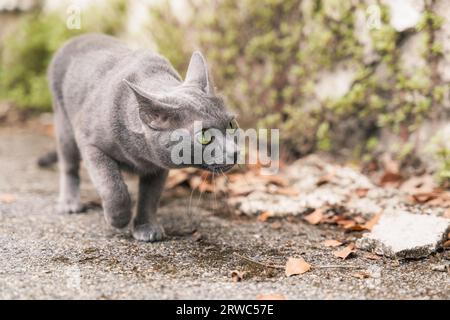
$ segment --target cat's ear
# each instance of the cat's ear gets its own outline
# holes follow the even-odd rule
[[[183,83],[190,85],[195,85],[201,88],[206,94],[214,95],[214,85],[212,80],[207,66],[206,61],[202,54],[198,51],[196,51],[192,54],[186,75],[185,82]]]
[[[125,79],[123,80],[126,84],[134,93],[138,102],[139,116],[142,122],[146,125],[155,130],[166,130],[175,126],[175,122],[180,118],[179,110],[161,101],[161,97],[149,93],[137,85],[132,83]]]

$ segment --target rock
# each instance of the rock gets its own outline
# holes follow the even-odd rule
[[[425,257],[434,252],[442,243],[450,226],[450,219],[433,216],[413,214],[407,211],[398,211],[390,210],[383,214],[378,222],[370,233],[364,235],[356,244],[358,248],[369,251],[392,258],[403,259],[408,258],[420,258]]]
[[[442,80],[446,82],[450,82],[450,2],[447,0],[437,0],[432,10],[445,19],[444,22],[440,29],[436,31],[435,35],[436,39],[436,42],[442,45],[443,53],[442,57],[438,65],[438,71]]]
[[[321,71],[318,75],[317,82],[315,87],[314,92],[320,101],[324,101],[328,99],[337,99],[342,97],[349,92],[357,74],[357,67],[348,63],[342,62],[335,66],[334,70],[327,70]]]
[[[381,2],[389,7],[390,15],[390,24],[396,31],[401,32],[411,28],[415,27],[420,20],[422,16],[424,9],[424,0],[404,0],[400,1],[396,0],[384,0]]]

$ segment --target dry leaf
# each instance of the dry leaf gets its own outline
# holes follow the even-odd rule
[[[435,199],[438,198],[439,194],[435,192],[419,192],[411,195],[413,202],[417,203],[422,204]]]
[[[304,273],[310,270],[311,269],[311,265],[306,262],[303,258],[294,258],[290,257],[287,262],[286,264],[285,271],[286,276],[299,275]]]
[[[371,276],[370,273],[364,272],[358,272],[351,275],[356,278],[361,279],[369,278]]]
[[[259,178],[273,184],[278,185],[276,186],[286,187],[289,185],[288,181],[284,178],[280,176],[274,175],[260,175]]]
[[[244,271],[233,270],[232,272],[231,270],[231,278],[233,282],[239,282],[243,280],[245,276],[246,272]]]
[[[192,240],[196,242],[197,242],[203,239],[203,235],[198,231],[195,231],[192,235]]]
[[[266,211],[264,212],[259,215],[258,214],[257,220],[261,222],[263,222],[267,221],[269,217],[273,216],[273,213],[269,211]]]
[[[281,222],[280,221],[276,221],[274,222],[269,226],[273,229],[277,230],[281,228],[282,226]]]
[[[342,242],[332,239],[328,239],[330,240],[326,240],[322,242],[323,245],[327,247],[337,247],[342,245]]]
[[[320,186],[330,182],[332,182],[333,179],[336,173],[337,172],[333,169],[332,171],[323,176],[319,178],[316,184],[318,186]]]
[[[363,225],[364,229],[371,231],[375,225],[376,225],[380,218],[381,214],[381,212],[374,215],[374,216],[365,223]]]
[[[347,258],[352,254],[356,252],[354,244],[349,244],[349,245],[341,250],[333,252],[333,253],[336,257],[341,258],[345,260]]]
[[[280,188],[276,189],[276,193],[282,195],[288,196],[292,196],[294,197],[299,195],[299,191],[293,188],[283,187],[285,188]]]
[[[381,258],[381,257],[375,254],[371,253],[365,253],[363,256],[363,258],[371,260],[380,260]]]
[[[448,240],[444,242],[443,247],[445,248],[449,248],[450,246],[450,240]]]
[[[395,173],[387,171],[385,172],[384,172],[380,180],[379,184],[383,186],[387,185],[388,184],[397,184],[397,185],[402,181],[403,177],[399,173]]]
[[[165,186],[167,189],[173,188],[189,180],[189,174],[183,171],[179,170],[171,170]]]
[[[369,190],[370,189],[364,188],[359,188],[355,190],[356,195],[360,198],[362,198],[366,196]]]
[[[6,204],[10,204],[15,202],[17,199],[17,197],[15,195],[11,194],[1,194],[0,197],[0,203]]]
[[[316,225],[321,222],[322,219],[324,218],[323,211],[322,209],[316,209],[315,211],[308,215],[304,217],[304,220],[313,225]]]
[[[446,209],[448,210],[445,210],[444,214],[444,218],[449,218],[450,220],[450,208]]]
[[[261,294],[256,297],[257,300],[286,300],[286,297],[284,295],[280,294]]]

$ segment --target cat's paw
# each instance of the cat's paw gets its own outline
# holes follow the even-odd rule
[[[160,225],[155,223],[156,224],[146,224],[134,226],[132,230],[133,237],[137,240],[147,242],[153,242],[162,240],[165,236],[164,228]]]
[[[78,213],[86,211],[87,207],[80,202],[76,200],[64,200],[57,203],[56,210],[59,214]]]

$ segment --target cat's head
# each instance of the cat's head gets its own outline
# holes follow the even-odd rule
[[[232,168],[238,157],[237,139],[232,134],[237,126],[237,122],[225,106],[223,99],[215,94],[214,86],[205,60],[200,52],[194,52],[191,58],[184,82],[163,95],[156,95],[148,92],[143,88],[126,80],[124,80],[135,94],[139,116],[146,139],[152,154],[152,160],[157,164],[166,168],[195,167],[211,171],[226,171]]]

